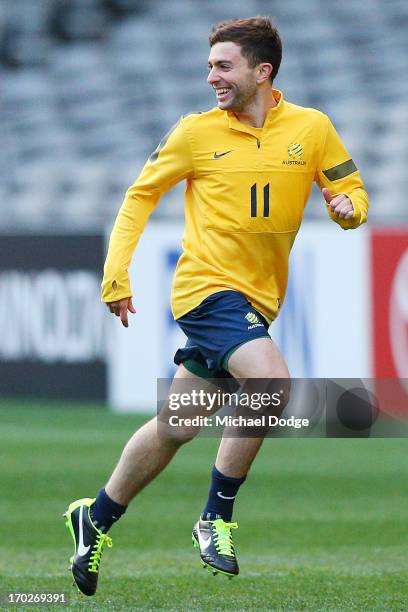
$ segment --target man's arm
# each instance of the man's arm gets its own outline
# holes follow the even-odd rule
[[[128,270],[137,243],[150,215],[154,209],[163,193],[171,188],[178,182],[192,175],[193,170],[191,151],[182,119],[162,140],[145,165],[140,175],[133,185],[127,190],[124,200],[117,217],[110,237],[109,246],[104,268],[104,276],[102,284],[102,301],[107,303],[111,312],[120,317],[124,327],[128,326],[127,311],[135,312],[131,300],[132,295]]]
[[[327,117],[327,133],[323,144],[322,153],[316,173],[315,179],[321,189],[326,202],[326,206],[330,217],[344,229],[356,228],[367,220],[368,202],[368,196],[359,172],[347,150],[329,119]]]

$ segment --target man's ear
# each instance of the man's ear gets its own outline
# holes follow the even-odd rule
[[[268,63],[263,63],[258,65],[258,71],[257,82],[260,84],[267,80],[271,78],[271,73],[272,75],[273,68],[272,64]]]

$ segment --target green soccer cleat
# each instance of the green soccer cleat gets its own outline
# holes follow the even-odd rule
[[[100,561],[105,546],[112,547],[112,541],[110,537],[102,532],[94,525],[90,516],[90,508],[96,499],[85,498],[72,502],[63,516],[67,518],[66,525],[73,537],[75,550],[74,555],[70,558],[71,566],[71,570],[76,584],[79,590],[85,595],[90,596],[95,594],[97,587]]]
[[[222,519],[218,519],[210,521],[200,519],[193,528],[192,537],[194,547],[200,549],[200,556],[204,566],[215,574],[221,573],[231,578],[239,573],[239,569],[232,539],[231,529],[239,528],[237,523],[227,523]]]

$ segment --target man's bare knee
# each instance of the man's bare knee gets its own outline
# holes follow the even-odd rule
[[[160,411],[157,417],[158,434],[161,439],[166,440],[171,444],[178,446],[182,445],[192,440],[200,431],[201,427],[184,423],[192,420],[204,410],[206,415],[210,413],[209,407],[206,402],[206,398],[208,394],[215,395],[220,388],[210,380],[205,379],[192,373],[181,363],[177,370],[168,393],[168,398],[164,401]],[[186,405],[179,400],[180,396],[190,396],[191,402]],[[200,394],[200,403],[195,403],[193,399]],[[170,404],[170,398],[177,403]],[[201,393],[204,399],[201,401]]]
[[[291,379],[289,378],[273,379],[269,381],[267,388],[267,392],[270,397],[275,399],[265,408],[264,414],[271,416],[281,417],[283,412],[288,404],[290,399]]]
[[[158,435],[160,439],[167,441],[170,445],[180,446],[194,439],[200,430],[200,427],[187,426],[183,425],[170,425],[169,420],[158,418],[157,423]]]
[[[245,399],[245,404],[236,407],[234,415],[242,420],[242,425],[235,427],[230,427],[223,433],[227,437],[233,437],[264,438],[269,432],[271,428],[270,419],[273,417],[280,418],[286,407],[289,402],[290,396],[291,381],[288,377],[281,379],[249,379],[244,382],[241,388],[241,394]]]

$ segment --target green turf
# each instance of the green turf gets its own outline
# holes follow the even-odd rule
[[[364,440],[306,439],[267,440],[237,501],[235,516],[241,527],[234,533],[242,574],[232,581],[203,571],[191,542],[191,528],[200,511],[208,489],[208,476],[218,441],[202,438],[183,448],[168,469],[136,499],[122,521],[111,530],[115,546],[104,554],[99,591],[93,599],[80,596],[72,587],[67,563],[73,546],[60,514],[74,498],[94,495],[109,473],[130,433],[143,421],[140,417],[112,415],[100,407],[53,404],[45,405],[0,402],[1,449],[0,458],[0,589],[37,592],[64,591],[70,595],[69,609],[122,610],[319,610],[408,610],[408,469],[406,440]],[[41,610],[61,608],[41,606]]]

